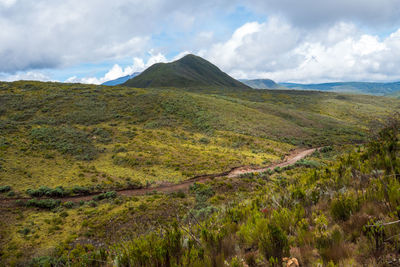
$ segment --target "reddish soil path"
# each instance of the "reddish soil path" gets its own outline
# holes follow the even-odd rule
[[[268,170],[269,169],[273,169],[277,167],[285,167],[291,165],[304,158],[312,154],[318,148],[312,148],[314,149],[300,150],[296,150],[286,158],[283,162],[271,165],[267,167],[253,169],[255,168],[243,167],[237,168],[231,171],[227,176],[230,177],[237,177],[243,174],[250,173],[255,173],[264,172]]]
[[[243,174],[250,173],[257,173],[266,171],[269,169],[273,169],[277,167],[284,167],[293,164],[302,159],[312,154],[312,153],[319,148],[315,148],[311,149],[294,150],[290,155],[286,157],[284,161],[280,163],[273,164],[269,166],[261,168],[256,168],[248,166],[232,168],[232,169],[226,172],[214,174],[198,176],[192,178],[184,181],[178,184],[165,184],[154,187],[138,189],[128,189],[116,190],[118,195],[129,196],[134,196],[143,195],[150,193],[154,191],[161,192],[176,192],[181,190],[183,191],[188,190],[190,186],[196,182],[203,182],[214,178],[221,177],[237,177]],[[88,195],[82,196],[76,196],[60,198],[55,198],[61,200],[64,202],[70,201],[75,202],[92,200],[94,195],[100,194],[99,192]],[[7,199],[0,199],[0,208],[4,208],[14,206],[16,200],[28,200],[31,198],[11,198]]]

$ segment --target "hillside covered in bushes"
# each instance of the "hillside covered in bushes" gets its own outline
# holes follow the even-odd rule
[[[397,220],[399,164],[398,122],[393,115],[400,106],[399,100],[394,98],[349,95],[318,92],[258,90],[244,88],[194,87],[184,89],[170,88],[133,88],[33,82],[0,83],[0,258],[2,264],[21,266],[193,266],[240,266],[244,264],[250,266],[281,265],[283,257],[294,257],[304,266],[315,264],[353,266],[361,264],[383,265],[393,260],[400,229],[396,223],[384,225]],[[321,149],[292,165],[259,173],[246,173],[238,177],[217,176],[192,185],[190,189],[160,192],[152,189],[181,183],[194,177],[225,172],[235,167],[257,168],[282,162],[293,152],[312,147]],[[121,190],[146,189],[143,194],[124,195]],[[371,131],[376,133],[371,140]]]
[[[111,221],[119,226],[101,225],[88,217],[85,227],[95,227],[92,236],[103,238],[107,236],[110,243],[96,248],[92,244],[59,247],[56,253],[50,256],[34,258],[31,265],[50,264],[104,266],[113,264],[120,266],[280,266],[283,258],[296,258],[302,266],[384,266],[396,263],[400,236],[399,214],[400,170],[400,120],[391,120],[371,141],[337,156],[331,148],[326,148],[314,153],[310,159],[318,164],[303,164],[266,173],[244,175],[236,179],[218,179],[211,182],[192,186],[188,194],[164,195],[155,194],[140,198],[120,199],[117,207],[116,202],[107,204],[107,210],[113,214]],[[155,214],[164,215],[155,223],[150,219]],[[135,225],[138,218],[147,222],[146,226]],[[173,210],[176,216],[162,213],[164,209]],[[100,215],[102,209],[91,209]],[[106,230],[106,236],[97,235]],[[118,218],[115,214],[125,215]],[[75,213],[68,209],[68,214]]]

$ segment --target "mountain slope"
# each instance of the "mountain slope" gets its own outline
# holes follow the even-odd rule
[[[380,95],[390,95],[394,94],[400,90],[400,82],[386,83],[361,82],[360,82],[337,82],[333,83],[309,84],[285,83],[281,83],[281,85],[291,89],[308,90],[314,90],[336,92],[343,92],[363,94]]]
[[[182,87],[205,86],[220,86],[227,87],[248,88],[246,85],[234,79],[206,60],[200,57],[191,54],[185,56],[179,60],[169,63],[158,63],[153,65],[136,77],[125,82],[124,85],[131,87],[143,88],[152,87]]]
[[[118,85],[125,83],[128,80],[133,78],[139,75],[141,73],[139,72],[135,72],[135,73],[121,77],[120,77],[116,79],[105,82],[101,85],[113,86]]]
[[[252,80],[242,79],[241,82],[255,89],[276,89],[284,87],[282,86],[281,86],[273,81],[274,80],[266,79],[254,79]]]
[[[196,176],[224,172],[238,166],[265,166],[279,162],[297,146],[316,147],[365,141],[370,123],[374,126],[382,119],[400,108],[400,99],[385,97],[288,90],[261,90],[222,87],[166,88],[132,88],[121,86],[115,87],[47,82],[22,81],[13,83],[0,82],[0,196],[5,202],[0,202],[0,266],[43,266],[34,262],[45,261],[42,255],[67,256],[74,257],[94,248],[92,244],[113,244],[133,235],[140,236],[162,223],[169,223],[177,219],[183,222],[189,212],[196,218],[217,218],[207,210],[223,211],[228,204],[239,203],[238,209],[248,211],[240,203],[275,203],[290,204],[279,218],[303,218],[296,208],[302,203],[314,211],[313,203],[320,209],[327,209],[336,193],[348,195],[349,191],[337,190],[354,181],[358,193],[364,172],[375,176],[377,170],[387,170],[385,166],[373,166],[369,169],[355,162],[359,157],[338,158],[338,166],[327,171],[326,158],[330,150],[321,157],[321,170],[311,170],[309,179],[305,180],[301,168],[317,166],[313,159],[300,162],[300,166],[283,173],[281,169],[258,176],[252,174],[244,177],[216,178],[209,184],[194,184],[191,189],[162,194],[153,191],[148,195],[126,198],[113,190],[150,186],[147,190],[188,180]],[[27,207],[13,198],[37,196],[56,197],[75,194],[89,194],[94,192],[105,192],[89,201],[60,203],[52,199],[24,201]],[[292,240],[305,229],[294,222]],[[266,219],[259,206],[254,206],[257,218]],[[86,250],[77,246],[77,240],[84,240],[89,246]],[[256,229],[252,222],[233,229]],[[359,168],[354,172],[342,168],[344,164]],[[316,212],[310,212],[306,220],[313,223]],[[220,214],[225,221],[214,226],[232,227]],[[375,212],[387,202],[382,202],[369,211]],[[390,164],[394,161],[382,159],[378,163]],[[392,192],[398,192],[398,184],[393,180],[394,187]],[[329,188],[328,194],[313,194]],[[366,159],[360,163],[371,164],[373,159]],[[359,240],[348,236],[341,241]],[[334,226],[337,222],[330,220],[328,226]],[[239,240],[239,235],[228,240]],[[321,204],[314,202],[323,197]],[[91,265],[86,261],[79,266]],[[365,193],[374,192],[373,187]],[[391,206],[397,208],[394,201]],[[384,192],[378,191],[380,197]]]

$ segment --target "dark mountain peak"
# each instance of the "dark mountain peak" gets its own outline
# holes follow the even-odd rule
[[[136,77],[127,81],[124,85],[132,87],[137,87],[141,88],[150,87],[185,87],[208,86],[236,87],[243,88],[247,88],[249,87],[231,77],[222,71],[217,67],[208,61],[198,56],[189,53],[180,59],[170,63],[158,63],[151,66]]]
[[[175,62],[185,63],[183,64],[185,64],[193,62],[200,62],[207,63],[212,65],[213,64],[199,56],[192,54],[187,54]]]

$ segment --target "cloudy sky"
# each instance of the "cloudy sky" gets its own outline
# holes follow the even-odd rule
[[[0,0],[0,80],[10,81],[22,79],[69,82],[100,83],[142,70],[154,63],[172,61],[187,53],[194,53],[207,59],[235,78],[270,78],[280,82],[300,82],[304,83],[338,81],[400,81],[400,0],[212,0],[84,0]]]

